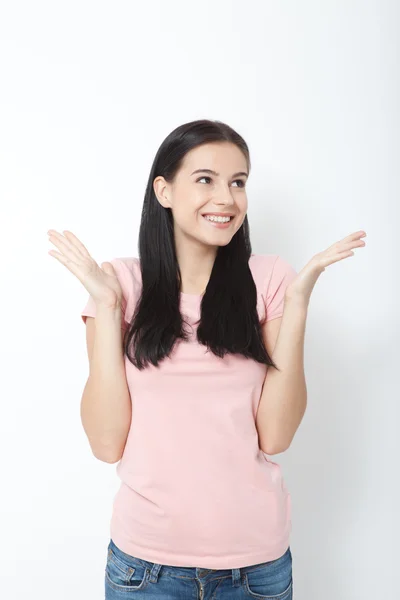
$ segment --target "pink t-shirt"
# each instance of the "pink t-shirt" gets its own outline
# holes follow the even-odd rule
[[[189,342],[178,341],[171,355],[157,367],[151,365],[141,372],[125,357],[126,372],[132,403],[132,420],[123,456],[116,467],[121,484],[114,501],[109,535],[116,545],[127,554],[163,565],[224,569],[239,568],[279,558],[288,549],[291,529],[291,501],[279,465],[268,458],[259,447],[255,419],[262,389],[268,366],[242,356],[230,355],[219,358],[198,343],[194,335]],[[248,262],[257,288],[257,308],[261,322],[282,317],[285,288],[297,274],[293,267],[278,255],[252,254]],[[140,292],[141,276],[139,259],[127,257],[112,260],[124,294],[124,320],[129,323]],[[181,310],[192,324],[200,317],[201,296],[181,293]],[[95,316],[96,306],[90,296],[81,316]]]

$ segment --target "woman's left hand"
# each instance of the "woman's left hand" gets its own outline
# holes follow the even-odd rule
[[[308,305],[311,294],[317,280],[326,267],[334,263],[354,255],[353,248],[365,246],[365,242],[359,238],[366,237],[365,231],[358,231],[347,236],[340,241],[334,244],[325,250],[315,255],[299,273],[287,288],[285,294],[287,298],[295,298],[300,300]]]

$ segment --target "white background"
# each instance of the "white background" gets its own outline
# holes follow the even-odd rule
[[[278,456],[293,503],[292,553],[295,600],[356,600],[394,597],[398,589],[399,421],[398,205],[399,199],[399,4],[394,1],[313,0],[274,2],[248,0],[244,2],[88,2],[4,2],[0,10],[1,379],[1,497],[0,594],[3,599],[97,600],[103,597],[103,579],[112,502],[119,485],[114,466],[94,459],[80,422],[79,403],[88,372],[84,326],[79,315],[88,297],[85,289],[63,265],[49,255],[48,229],[71,229],[99,262],[120,256],[137,256],[137,238],[145,187],[153,158],[165,135],[180,124],[199,118],[220,119],[235,128],[249,144],[253,164],[247,192],[253,252],[280,254],[299,270],[318,252],[360,228],[367,232],[366,246],[323,272],[312,294],[307,323],[305,357],[309,407],[289,451]]]

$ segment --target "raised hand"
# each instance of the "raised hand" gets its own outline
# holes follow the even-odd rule
[[[354,255],[353,249],[359,247],[365,246],[365,242],[360,238],[366,237],[366,233],[362,230],[351,234],[327,248],[327,249],[315,255],[298,274],[286,289],[286,293],[287,297],[295,297],[308,304],[311,293],[317,280],[326,267],[334,263]]]
[[[49,254],[53,256],[78,278],[92,297],[96,304],[109,308],[120,308],[123,295],[122,290],[113,266],[110,262],[103,262],[100,267],[91,256],[81,241],[70,231],[63,231],[63,235],[52,229],[48,231],[49,239],[60,251],[50,250]]]

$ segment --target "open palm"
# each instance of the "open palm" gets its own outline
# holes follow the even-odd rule
[[[48,231],[49,240],[58,248],[59,252],[50,249],[49,254],[53,256],[78,278],[92,297],[96,304],[111,308],[115,308],[121,305],[122,297],[122,290],[113,266],[110,262],[103,262],[100,267],[91,256],[82,242],[71,231],[63,231],[63,235],[52,229]]]

